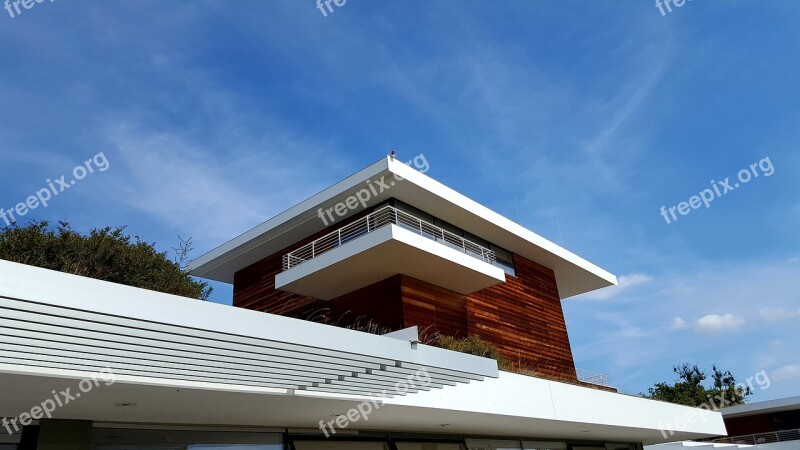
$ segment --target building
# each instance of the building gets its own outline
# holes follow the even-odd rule
[[[678,442],[651,446],[652,450],[674,450],[690,448],[701,450],[717,448],[739,448],[755,450],[800,450],[800,397],[785,398],[727,407],[720,410],[727,429],[728,435],[703,440],[699,442],[693,441]]]
[[[643,444],[662,442],[668,429],[672,440],[711,437],[726,434],[720,414],[618,394],[603,380],[576,372],[561,306],[562,299],[616,284],[615,276],[389,156],[193,261],[192,270],[197,276],[234,284],[233,308],[0,261],[0,411],[8,448],[71,449],[230,448],[359,449],[426,450],[475,449],[641,449]],[[493,343],[520,373],[498,369],[497,361],[426,345],[434,335],[471,336]],[[382,335],[358,331],[365,324]],[[330,324],[316,323],[322,313]]]

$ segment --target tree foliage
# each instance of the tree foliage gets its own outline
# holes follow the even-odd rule
[[[725,407],[744,403],[745,398],[752,393],[749,387],[741,385],[737,386],[736,380],[730,371],[721,371],[714,364],[711,374],[711,384],[708,388],[702,384],[707,378],[709,374],[695,365],[685,363],[672,367],[678,378],[673,384],[661,382],[648,389],[649,393],[642,396],[650,398],[689,406],[698,407],[704,404],[708,405],[710,401],[720,403],[715,399],[724,398]]]
[[[208,299],[212,289],[206,283],[193,280],[184,267],[191,248],[191,239],[181,241],[179,247],[174,249],[177,253],[176,260],[170,260],[165,252],[158,252],[152,243],[145,242],[138,236],[132,237],[126,234],[123,227],[93,229],[86,235],[76,232],[65,222],[59,222],[58,226],[52,226],[46,221],[34,221],[25,226],[14,225],[0,229],[0,259],[141,288],[204,300]]]

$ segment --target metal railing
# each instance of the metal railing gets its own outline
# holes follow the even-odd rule
[[[718,443],[741,444],[755,445],[769,443],[788,441],[800,440],[800,429],[792,429],[790,430],[784,430],[747,435],[736,436],[713,439],[711,442]]]
[[[579,381],[600,386],[612,387],[609,383],[606,375],[601,373],[593,372],[588,370],[576,368],[576,374]]]
[[[283,271],[287,270],[387,225],[393,224],[445,245],[488,263],[494,264],[496,259],[495,252],[405,212],[390,206],[385,206],[356,221],[317,239],[283,256]]]

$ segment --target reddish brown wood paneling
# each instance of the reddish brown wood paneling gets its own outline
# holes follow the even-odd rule
[[[790,430],[800,428],[800,410],[785,411],[765,413],[756,415],[736,418],[725,418],[724,421],[728,432],[728,436],[739,436],[751,434],[757,434],[781,430]],[[716,399],[711,399],[718,403],[720,402]]]
[[[400,275],[386,279],[348,294],[336,298],[331,301],[331,317],[341,326],[350,326],[357,322],[362,325],[369,321],[392,330],[397,330],[404,327],[403,320],[404,314],[400,286]]]
[[[451,336],[464,337],[468,336],[467,320],[466,297],[446,289],[406,276],[401,276],[402,301],[405,327],[418,326],[421,332],[426,335],[438,333]]]
[[[274,288],[275,275],[280,272],[282,255],[306,243],[363,215],[348,219],[237,272],[234,278],[234,306],[305,319],[315,320],[315,316],[324,315],[343,326],[350,325],[356,318],[369,319],[393,330],[416,325],[425,333],[440,333],[459,337],[476,336],[493,343],[516,365],[535,373],[568,380],[575,380],[575,368],[554,274],[550,269],[515,255],[516,277],[507,276],[506,282],[466,296],[407,276],[398,275],[342,296],[329,302],[280,291]]]
[[[283,255],[358,219],[366,215],[369,210],[364,210],[345,220],[335,222],[325,229],[251,265],[234,273],[233,306],[238,307],[303,319],[310,319],[319,312],[325,312],[331,303],[275,289],[275,276],[282,271],[282,259]]]
[[[514,255],[516,277],[507,276],[507,282],[467,295],[468,334],[494,343],[513,363],[521,368],[553,377],[576,380],[574,363],[560,299],[558,293],[555,276],[552,271],[534,262]]]

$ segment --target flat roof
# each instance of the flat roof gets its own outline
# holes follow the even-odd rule
[[[790,397],[767,401],[738,405],[719,409],[724,418],[733,418],[757,415],[761,414],[796,410],[800,410],[800,396]]]
[[[189,266],[192,275],[232,284],[236,272],[299,241],[328,227],[319,216],[319,209],[326,210],[358,192],[375,185],[382,179],[387,187],[376,195],[372,195],[357,208],[348,210],[344,216],[334,216],[339,223],[349,217],[390,198],[395,198],[429,213],[466,231],[553,270],[556,277],[561,299],[617,284],[616,276],[450,188],[394,158],[387,156],[369,166],[192,261]]]
[[[673,439],[689,439],[722,435],[726,431],[719,413],[500,371],[493,360],[410,342],[411,335],[382,336],[156,292],[0,260],[0,392],[0,417],[12,417],[51,395],[52,390],[84,386],[82,380],[99,379],[91,393],[52,413],[53,418],[105,422],[211,426],[268,427],[316,430],[320,420],[330,420],[368,402],[381,406],[375,414],[354,423],[348,431],[390,431],[460,435],[523,436],[650,443],[663,441],[662,427],[675,432]],[[285,387],[317,378],[326,379],[301,389]],[[701,420],[682,420],[691,414]],[[380,390],[379,398],[367,395]]]

